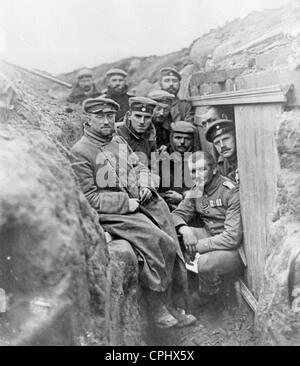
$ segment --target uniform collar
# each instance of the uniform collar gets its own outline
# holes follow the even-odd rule
[[[113,135],[109,136],[106,138],[101,137],[94,132],[87,126],[85,126],[84,129],[84,136],[90,141],[96,145],[100,146],[104,146],[108,144],[112,141]]]
[[[221,182],[221,177],[219,172],[217,172],[217,173],[213,178],[209,185],[204,188],[204,193],[207,193],[205,194],[210,195],[214,193],[218,188]]]

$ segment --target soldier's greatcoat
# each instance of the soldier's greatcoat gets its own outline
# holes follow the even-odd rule
[[[127,240],[133,247],[141,264],[140,279],[141,285],[155,291],[164,292],[171,282],[174,275],[174,265],[177,270],[176,278],[183,286],[186,279],[182,256],[176,234],[167,205],[157,194],[151,181],[148,169],[143,165],[122,138],[117,136],[104,141],[87,128],[85,134],[72,148],[73,160],[73,167],[78,177],[83,193],[92,207],[98,212],[100,222],[104,229],[114,237]],[[129,213],[129,198],[139,198],[139,191],[143,186],[151,189],[155,197],[150,203],[136,213]]]

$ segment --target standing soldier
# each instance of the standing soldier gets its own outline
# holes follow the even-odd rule
[[[160,70],[160,83],[161,89],[166,91],[175,96],[175,97],[172,103],[171,110],[172,121],[187,121],[193,123],[194,121],[194,112],[193,107],[191,103],[185,100],[181,100],[177,97],[180,87],[181,76],[179,72],[175,68],[171,67],[165,67]]]
[[[97,88],[93,79],[93,73],[91,70],[87,69],[83,69],[78,72],[76,79],[76,82],[71,93],[67,99],[67,101],[73,103],[82,104],[83,101],[88,98],[93,98],[97,97],[101,94],[100,93],[97,89]]]
[[[128,74],[124,70],[117,68],[113,68],[106,73],[106,77],[107,89],[102,97],[108,98],[113,100],[119,104],[120,108],[117,114],[116,119],[117,122],[122,121],[125,115],[129,108],[129,98],[133,96],[128,93],[127,76]]]
[[[170,139],[170,133],[172,120],[171,113],[171,107],[172,103],[175,98],[175,96],[163,90],[156,90],[149,93],[148,96],[151,99],[157,102],[157,105],[154,110],[152,117],[152,121],[156,130],[156,142],[158,150],[165,149],[169,143]]]
[[[236,147],[235,128],[234,122],[231,120],[224,119],[220,119],[210,124],[205,134],[207,141],[211,142],[219,155],[217,163],[218,165],[218,169],[222,175],[227,177],[233,180],[238,182],[238,167]]]

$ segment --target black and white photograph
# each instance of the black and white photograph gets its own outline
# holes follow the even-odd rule
[[[0,0],[0,346],[99,346],[99,361],[125,361],[133,364],[146,361],[200,360],[200,347],[300,346],[300,0]]]

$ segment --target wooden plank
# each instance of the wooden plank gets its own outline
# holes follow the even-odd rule
[[[258,307],[258,303],[256,299],[248,288],[242,280],[240,280],[238,281],[240,288],[240,290],[241,294],[246,302],[253,311],[255,314],[256,312]]]
[[[254,295],[258,298],[262,282],[269,229],[273,212],[276,194],[277,176],[279,168],[278,154],[275,147],[274,134],[275,125],[274,121],[278,120],[283,108],[280,104],[261,104],[259,105],[235,105],[235,115],[237,146],[238,161],[240,181],[240,193],[241,205],[244,233],[244,242],[247,261],[247,269],[246,273],[247,283]]]
[[[201,106],[218,105],[230,105],[247,104],[270,103],[284,103],[287,101],[285,93],[286,93],[280,85],[272,85],[266,87],[251,89],[242,90],[236,91],[213,94],[202,96],[191,97],[190,99],[195,107]]]
[[[292,70],[292,71],[287,68],[282,68],[275,70],[271,70],[250,74],[242,76],[238,76],[235,80],[236,89],[239,90],[245,89],[260,88],[268,85],[272,85],[277,84],[284,85],[293,84],[294,88],[293,93],[288,96],[287,101],[287,106],[292,107],[300,106],[300,69]]]

